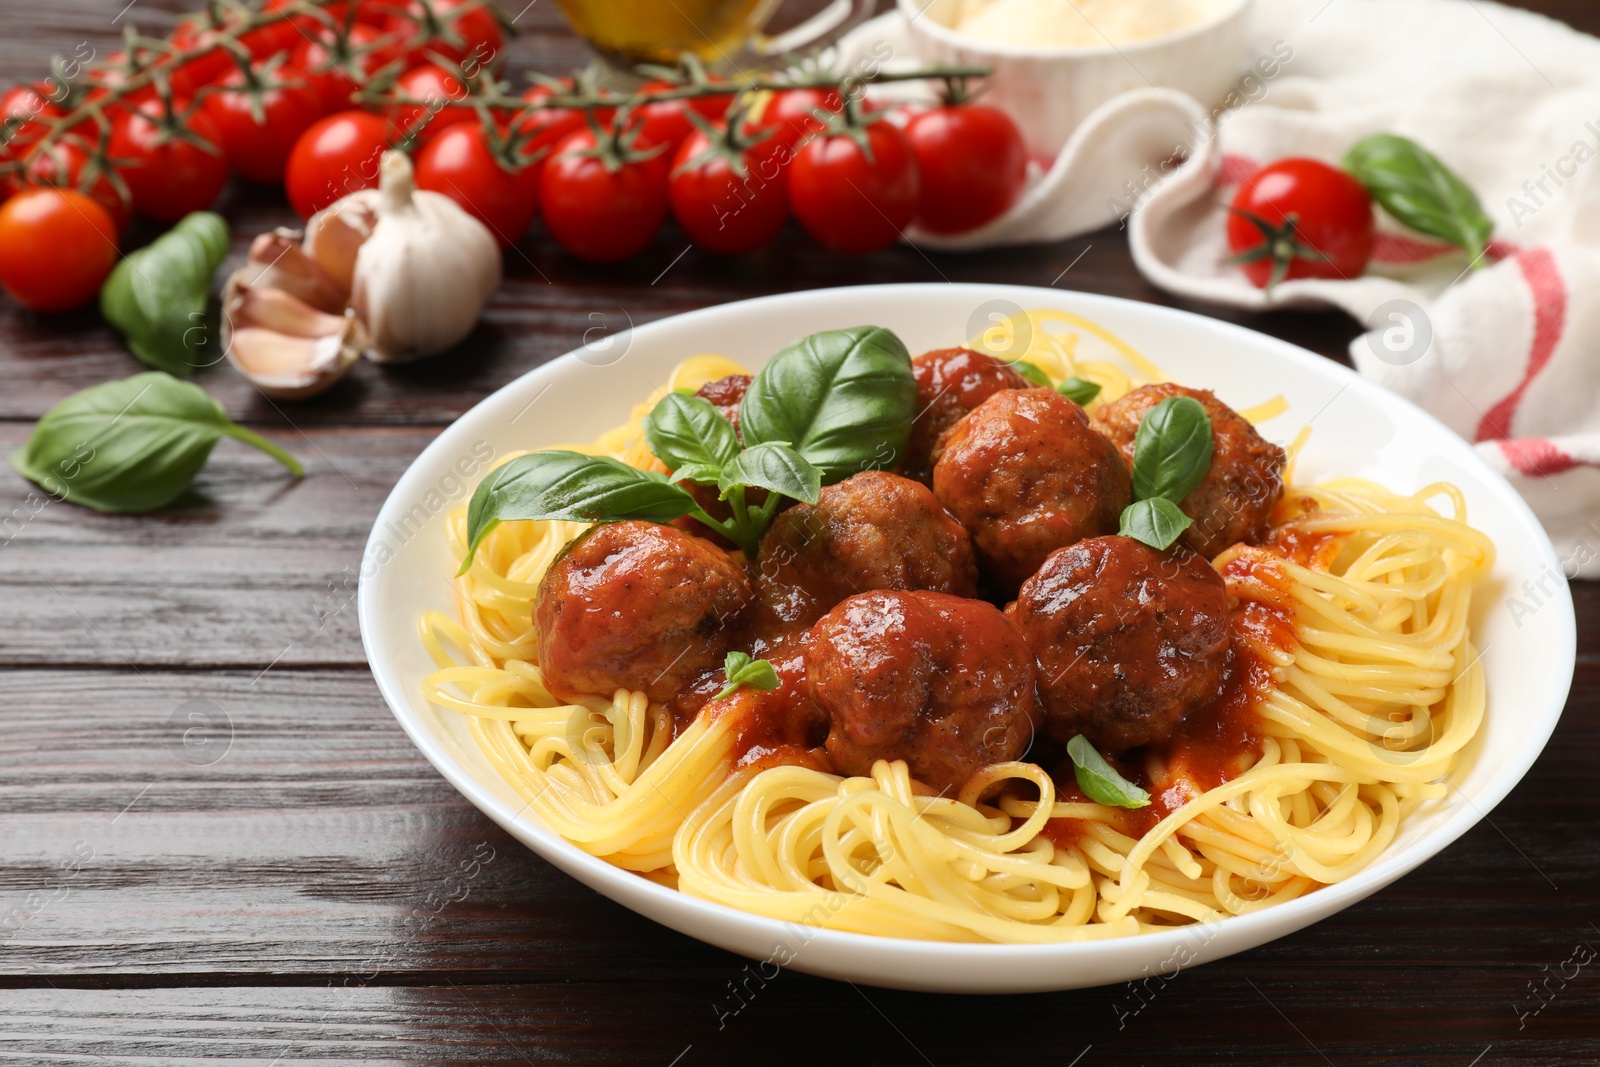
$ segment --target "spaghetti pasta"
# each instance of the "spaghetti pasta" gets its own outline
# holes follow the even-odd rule
[[[457,579],[459,619],[431,611],[420,620],[421,639],[438,668],[424,683],[426,698],[465,717],[487,760],[547,826],[581,849],[693,895],[784,921],[877,935],[958,941],[1056,942],[1120,936],[1258,910],[1352,876],[1390,845],[1406,815],[1439,795],[1485,713],[1485,682],[1467,629],[1473,583],[1493,562],[1492,542],[1468,526],[1461,492],[1442,483],[1405,496],[1366,481],[1344,479],[1289,489],[1274,514],[1273,536],[1263,547],[1235,546],[1214,561],[1236,606],[1233,639],[1252,667],[1237,707],[1252,743],[1226,767],[1207,758],[1204,743],[1149,746],[1142,773],[1157,801],[1144,810],[1107,807],[1060,786],[1045,769],[1026,761],[990,764],[954,795],[940,796],[911,779],[904,762],[877,762],[868,776],[840,777],[803,762],[741,759],[740,737],[755,702],[738,693],[683,725],[639,691],[568,704],[552,695],[540,675],[531,610],[540,579],[581,523],[505,521],[484,540],[468,570]],[[1030,313],[1028,356],[1056,377],[1079,375],[1101,383],[1108,399],[1127,391],[1133,381],[1115,365],[1078,360],[1044,313]],[[643,468],[655,465],[638,427],[653,397],[589,448]],[[665,389],[692,388],[741,368],[720,357],[700,356],[681,364]],[[467,557],[465,508],[448,521],[453,556]],[[1131,349],[1123,353],[1144,376],[1160,372]]]

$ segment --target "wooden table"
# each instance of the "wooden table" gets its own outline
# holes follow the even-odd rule
[[[729,263],[693,250],[670,228],[645,255],[617,269],[582,266],[536,235],[507,256],[510,277],[469,344],[449,357],[395,370],[363,365],[335,391],[307,404],[271,404],[224,366],[197,378],[232,414],[305,458],[309,477],[291,485],[268,458],[225,442],[182,506],[148,517],[106,517],[54,502],[34,513],[23,481],[0,473],[0,718],[0,1059],[156,1063],[620,1062],[659,1065],[806,1059],[891,1064],[1478,1064],[1600,1063],[1600,964],[1572,969],[1599,944],[1600,586],[1576,583],[1581,659],[1569,709],[1543,759],[1490,819],[1399,885],[1308,930],[1238,957],[1146,984],[1041,996],[960,999],[865,989],[786,972],[763,986],[747,981],[745,961],[653,925],[559,874],[477,813],[417,754],[380,699],[361,651],[353,601],[362,544],[379,505],[404,468],[441,428],[494,389],[578,343],[583,331],[773,292],[869,282],[969,280],[1060,286],[1172,304],[1136,275],[1118,231],[1041,247],[956,256],[900,249],[856,260],[821,253],[794,232],[763,254]],[[6,303],[0,309],[0,450],[21,444],[37,416],[71,391],[140,369],[92,311],[40,323]],[[50,52],[114,48],[123,0],[58,0],[0,7],[0,82],[39,76]],[[527,7],[509,70],[570,68],[583,55],[548,0]],[[1356,328],[1339,314],[1228,316],[1340,359]],[[278,190],[235,187],[221,206],[240,238],[291,219]],[[123,16],[150,31],[170,26],[178,0],[142,0]],[[1600,31],[1600,10],[1580,0],[1543,0],[1550,13]]]

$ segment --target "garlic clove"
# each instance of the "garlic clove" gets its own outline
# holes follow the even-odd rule
[[[342,286],[321,266],[303,250],[294,231],[280,229],[259,235],[251,244],[247,264],[236,273],[252,288],[281,290],[294,296],[315,309],[337,315],[342,313],[347,301],[348,289]]]
[[[304,250],[315,261],[348,293],[353,287],[353,277],[360,248],[372,234],[378,222],[378,191],[362,190],[344,197],[313,215],[306,227]]]
[[[372,333],[368,357],[378,362],[404,362],[439,353],[459,343],[471,332],[488,300],[500,284],[502,265],[498,244],[488,229],[445,195],[416,189],[410,161],[403,153],[389,151],[381,158],[376,225],[357,253],[350,302]]]
[[[347,315],[339,332],[315,337],[294,336],[262,327],[245,327],[234,330],[227,355],[230,361],[249,381],[268,396],[281,399],[304,399],[321,393],[340,380],[359,359],[366,342],[365,331],[352,311]]]
[[[344,316],[330,314],[318,310],[286,291],[246,284],[242,277],[247,268],[231,275],[224,289],[224,343],[227,344],[229,328],[235,323],[245,326],[258,326],[296,337],[318,337],[341,332],[344,327]]]

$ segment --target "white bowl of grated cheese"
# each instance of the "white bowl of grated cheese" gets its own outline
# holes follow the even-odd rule
[[[1052,159],[1084,118],[1101,104],[1126,91],[1148,87],[1177,89],[1210,106],[1220,103],[1250,67],[1250,18],[1253,0],[898,0],[899,9],[923,61],[986,66],[994,70],[986,100],[1010,112],[1022,129],[1032,156]]]

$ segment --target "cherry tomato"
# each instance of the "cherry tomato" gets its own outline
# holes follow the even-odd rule
[[[73,190],[26,189],[0,206],[0,284],[17,303],[39,312],[56,312],[75,308],[94,297],[117,260],[117,231],[108,213],[91,198]]]
[[[84,98],[87,102],[101,100],[114,92],[118,94],[118,103],[129,107],[157,97],[156,87],[149,83],[133,90],[123,90],[122,86],[135,74],[140,73],[155,57],[147,49],[136,49],[137,61],[130,65],[125,51],[118,50],[110,54],[103,63],[94,65],[85,77],[84,83],[87,88]]]
[[[351,95],[367,79],[398,56],[398,48],[383,44],[383,33],[362,23],[352,26],[346,38],[344,51],[336,44],[334,32],[325,27],[308,33],[295,47],[287,64],[317,93],[327,114],[352,108]]]
[[[233,55],[221,41],[227,36],[228,16],[219,21],[206,14],[191,17],[180,22],[171,35],[170,41],[173,47],[188,52],[197,50],[200,54],[171,71],[167,78],[175,95],[193,97],[201,87],[219,82],[239,69]],[[238,38],[254,60],[263,60],[291,46],[298,34],[288,21],[258,28]]]
[[[562,247],[581,258],[602,263],[623,260],[645,248],[657,232],[668,211],[668,163],[664,155],[619,163],[613,170],[601,156],[595,132],[585,129],[570,134],[558,144],[541,173],[540,198],[549,232]]]
[[[253,181],[278,182],[282,180],[289,155],[301,134],[322,116],[321,102],[316,94],[302,84],[286,83],[258,91],[264,122],[258,123],[252,112],[251,90],[247,88],[243,72],[236,70],[220,82],[223,90],[207,97],[203,109],[216,123],[226,155],[235,173]]]
[[[792,149],[805,137],[821,132],[825,124],[815,116],[817,111],[835,114],[843,110],[843,100],[839,93],[820,89],[802,88],[775,93],[761,113],[759,123],[762,128],[775,127],[777,131],[773,136]]]
[[[835,251],[860,254],[891,246],[914,217],[918,202],[919,182],[915,159],[904,134],[890,123],[880,120],[869,123],[864,132],[871,158],[853,137],[842,134],[823,134],[801,145],[789,169],[789,196],[795,216],[816,241]]]
[[[314,124],[296,141],[287,164],[284,180],[287,196],[294,210],[304,219],[353,191],[377,187],[379,183],[379,158],[388,146],[387,124],[381,116],[358,110],[348,110],[325,117]]]
[[[423,146],[453,123],[472,121],[476,117],[473,108],[458,103],[468,97],[468,91],[459,78],[435,64],[424,64],[408,71],[396,81],[396,91],[428,102],[424,105],[403,104],[391,107],[389,113],[392,137],[398,143],[409,137],[417,147]]]
[[[696,129],[687,113],[692,110],[711,121],[722,119],[730,105],[732,94],[660,101],[644,104],[634,111],[634,120],[641,126],[636,144],[641,148],[667,143],[673,150]],[[641,87],[640,92],[656,92],[678,88],[674,83],[665,81],[651,81]]]
[[[45,126],[36,120],[56,118],[63,114],[62,110],[48,99],[38,86],[16,85],[0,93],[0,125],[12,119],[21,120],[13,127],[10,138],[0,143],[0,164],[9,163],[20,156],[46,132]],[[0,176],[0,198],[11,194],[18,187],[11,173]]]
[[[520,113],[510,127],[521,139],[521,155],[534,158],[533,166],[540,169],[557,143],[573,132],[587,128],[587,120],[582,110],[556,107],[536,107]],[[531,104],[539,104],[552,94],[551,89],[537,85],[523,92],[522,99]],[[606,122],[610,117],[609,113],[597,121]]]
[[[204,111],[195,111],[180,120],[188,134],[213,146],[209,152],[171,129],[166,106],[158,99],[149,99],[138,105],[137,110],[119,114],[113,122],[109,152],[130,192],[133,208],[146,217],[163,222],[175,222],[191,212],[211,207],[227,181],[229,166],[217,125]],[[174,110],[181,114],[187,107],[187,101],[174,101]]]
[[[483,222],[503,247],[509,247],[527,230],[537,213],[541,174],[537,164],[517,164],[498,155],[481,123],[458,123],[447,128],[418,154],[415,166],[416,186],[451,197],[466,211]]]
[[[95,162],[90,153],[71,141],[60,141],[34,153],[27,161],[20,186],[25,187],[50,187],[82,192],[95,201],[106,211],[118,233],[126,227],[132,216],[132,205],[106,174],[103,164]]]
[[[916,158],[920,182],[917,223],[934,233],[958,233],[974,229],[1006,213],[1020,197],[1026,181],[1027,155],[1023,138],[1015,122],[1004,111],[984,105],[965,103],[940,106],[914,115],[904,130]]]
[[[436,53],[462,65],[469,75],[475,74],[475,69],[495,65],[504,47],[504,35],[491,7],[485,0],[432,0],[427,6],[412,0],[410,3],[392,3],[385,29],[405,41],[412,42],[410,56],[413,63],[427,61],[429,53]],[[436,25],[429,26],[429,10]]]
[[[1278,281],[1302,278],[1349,279],[1361,276],[1370,260],[1375,229],[1371,198],[1363,186],[1345,171],[1312,158],[1287,158],[1265,166],[1243,182],[1234,197],[1227,222],[1227,236],[1233,262],[1240,264],[1248,279],[1258,287],[1269,288]]]
[[[676,153],[668,192],[674,217],[695,244],[719,254],[738,255],[766,246],[781,232],[789,217],[784,167],[789,147],[773,135],[749,144],[736,136],[730,139],[724,126],[716,141],[698,129],[689,134]]]

